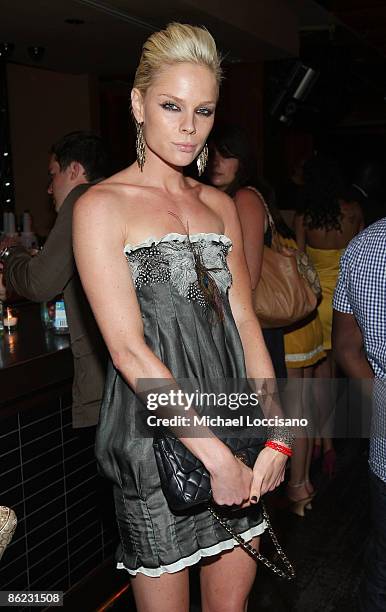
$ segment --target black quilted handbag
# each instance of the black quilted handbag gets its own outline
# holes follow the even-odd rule
[[[209,475],[201,461],[194,456],[180,440],[172,435],[166,428],[158,432],[154,439],[153,444],[163,492],[171,509],[175,511],[183,511],[197,505],[210,502],[212,494]],[[252,468],[263,445],[262,439],[257,438],[222,438],[223,442],[231,449],[233,453],[247,465]]]
[[[268,531],[286,570],[282,570],[262,555],[232,529],[227,519],[220,515],[219,509],[211,503],[212,494],[209,474],[201,461],[194,456],[180,440],[172,435],[168,429],[160,428],[154,438],[153,445],[160,477],[161,487],[171,509],[176,512],[183,512],[201,504],[205,504],[213,516],[236,541],[250,554],[280,577],[290,580],[295,578],[295,571],[281,547],[273,530],[263,501],[261,501],[263,518],[266,522]],[[257,438],[222,438],[236,456],[247,465],[252,468],[257,457],[263,446],[261,439]]]

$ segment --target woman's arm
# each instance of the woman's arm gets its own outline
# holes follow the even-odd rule
[[[263,257],[264,235],[266,220],[266,214],[264,206],[257,193],[251,189],[244,188],[239,190],[236,194],[234,199],[240,220],[244,244],[244,251],[250,276],[252,289],[256,288],[260,278]]]
[[[123,207],[121,198],[109,188],[100,185],[93,188],[75,204],[73,219],[73,241],[75,258],[84,289],[114,364],[128,385],[135,389],[137,379],[159,379],[172,386],[176,384],[170,371],[154,354],[145,342],[142,318],[128,263],[123,252],[124,246],[130,237],[128,229],[130,221],[127,215],[127,206]],[[206,428],[202,438],[197,437],[181,438],[183,442],[206,466],[212,478],[212,487],[215,501],[220,504],[240,504],[249,497],[251,471],[239,461],[235,459],[228,448]]]
[[[222,193],[218,192],[218,197],[222,199],[221,204],[216,210],[221,210],[225,234],[231,238],[233,246],[228,255],[228,263],[232,276],[232,285],[229,292],[229,298],[233,316],[243,345],[247,374],[250,379],[271,379],[275,377],[271,360],[264,341],[260,326],[253,307],[251,281],[245,253],[248,246],[243,235],[237,209],[232,199]]]

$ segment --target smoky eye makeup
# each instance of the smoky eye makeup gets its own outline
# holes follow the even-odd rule
[[[160,102],[160,105],[165,111],[180,112],[182,104],[181,104],[175,100],[171,99],[167,99],[164,101]],[[195,110],[196,114],[201,115],[199,116],[209,117],[213,115],[215,109],[208,105],[207,107],[205,103],[198,106]]]
[[[205,107],[199,107],[196,111],[197,113],[206,117],[209,117],[213,115],[214,111],[214,109]]]
[[[169,111],[179,111],[181,110],[179,106],[174,102],[170,101],[166,101],[160,104],[160,106],[166,110]]]

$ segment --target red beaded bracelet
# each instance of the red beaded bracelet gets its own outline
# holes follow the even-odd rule
[[[274,441],[269,440],[265,442],[265,447],[269,447],[282,453],[290,457],[292,456],[293,452],[290,448],[284,445]]]

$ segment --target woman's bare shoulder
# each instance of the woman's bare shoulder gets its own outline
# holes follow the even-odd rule
[[[264,198],[263,197],[259,190],[251,186],[243,186],[245,187],[240,187],[237,191],[236,196],[240,197],[242,196],[255,198],[260,201]]]
[[[79,199],[76,204],[76,209],[92,209],[95,214],[102,214],[105,212],[110,214],[114,212],[118,213],[121,212],[126,214],[130,214],[130,210],[137,204],[139,199],[143,197],[143,188],[120,180],[112,181],[101,181],[101,182],[91,186]]]
[[[242,187],[236,192],[235,197],[236,206],[239,208],[256,209],[260,211],[265,211],[264,200],[262,194],[257,190],[253,188],[249,187]]]

